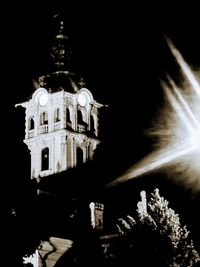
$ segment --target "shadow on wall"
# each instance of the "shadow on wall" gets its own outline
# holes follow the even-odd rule
[[[57,267],[74,266],[103,266],[104,264],[104,257],[100,242],[95,232],[91,231],[86,232],[88,233],[82,235],[81,237],[74,241],[74,242],[71,248],[62,255],[54,266]]]

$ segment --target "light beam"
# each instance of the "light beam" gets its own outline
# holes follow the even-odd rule
[[[190,67],[184,59],[180,52],[178,51],[172,42],[168,37],[165,37],[167,43],[172,53],[180,67],[184,75],[185,79],[186,79],[190,82],[191,88],[191,89],[195,91],[199,99],[200,97],[200,85],[198,81],[195,76]]]
[[[199,129],[200,129],[200,124],[195,117],[192,111],[182,95],[179,88],[176,85],[172,79],[168,76],[168,79],[170,83],[172,90],[173,88],[174,93],[177,97],[179,101],[180,105],[181,103],[186,112],[188,119],[190,122],[189,124],[188,122],[188,127],[191,122],[191,124],[193,123],[196,128]]]
[[[189,95],[185,93],[185,88],[180,89],[171,78],[167,75],[168,84],[162,80],[161,85],[165,93],[167,102],[170,104],[171,108],[168,107],[163,115],[160,125],[154,125],[155,130],[153,132],[158,138],[157,150],[151,153],[138,163],[134,165],[122,175],[107,185],[109,188],[123,182],[130,180],[160,169],[164,167],[170,167],[175,163],[180,165],[181,162],[185,162],[189,163],[190,174],[184,181],[185,185],[195,183],[200,187],[200,166],[199,162],[200,150],[200,84],[189,66],[185,61],[180,52],[178,51],[170,40],[165,38],[172,53],[180,67],[184,76],[184,81],[186,80],[190,82]],[[198,177],[197,179],[194,172],[198,172]]]

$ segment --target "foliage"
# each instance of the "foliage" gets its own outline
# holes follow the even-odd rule
[[[186,226],[182,226],[178,214],[168,206],[169,202],[160,196],[158,188],[153,192],[148,202],[146,200],[146,196],[143,191],[142,201],[138,202],[137,217],[136,221],[133,217],[128,215],[126,218],[120,218],[118,221],[117,226],[120,237],[118,243],[110,246],[110,251],[108,252],[112,255],[115,254],[115,261],[122,264],[127,265],[124,263],[131,263],[135,266],[151,266],[187,267],[194,266],[199,263],[200,259]]]

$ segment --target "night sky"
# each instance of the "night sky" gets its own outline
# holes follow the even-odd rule
[[[62,9],[64,17],[66,31],[69,38],[72,52],[72,71],[85,78],[86,87],[92,92],[96,100],[109,106],[109,108],[102,117],[101,131],[103,142],[97,155],[97,167],[101,168],[102,180],[106,181],[122,173],[130,166],[144,157],[152,148],[152,142],[144,135],[144,131],[150,127],[163,102],[163,94],[159,82],[165,72],[170,73],[174,79],[178,79],[179,72],[163,36],[167,35],[181,52],[188,63],[198,70],[200,62],[199,20],[195,7],[176,8],[170,4],[156,7],[140,6],[140,7],[117,4],[111,7],[96,4],[89,7],[79,3],[70,4],[66,2],[64,8],[48,6],[44,8],[34,5],[12,8],[4,8],[8,18],[2,24],[1,40],[3,47],[1,51],[1,83],[3,122],[3,139],[9,141],[3,150],[5,155],[3,165],[7,170],[5,183],[6,201],[19,198],[23,200],[24,195],[23,188],[29,175],[29,155],[28,150],[22,141],[24,137],[24,110],[14,108],[15,103],[23,102],[34,92],[32,80],[40,74],[45,74],[48,68],[49,52],[52,36],[52,16]],[[152,190],[156,185],[160,187],[162,194],[166,196],[181,215],[193,233],[194,239],[199,240],[200,236],[198,227],[199,193],[193,193],[182,185],[170,180],[163,173],[158,172],[122,186],[112,192],[114,200],[119,193],[122,197],[122,202],[116,204],[122,207],[131,200],[123,195],[126,189],[131,196],[135,192],[139,197],[139,190],[143,189]]]

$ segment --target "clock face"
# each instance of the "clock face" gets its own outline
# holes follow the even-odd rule
[[[40,106],[45,106],[48,102],[48,94],[44,92],[39,96],[39,102]]]
[[[87,101],[87,100],[86,96],[82,93],[81,92],[78,96],[78,102],[80,106],[84,107],[86,105]]]

